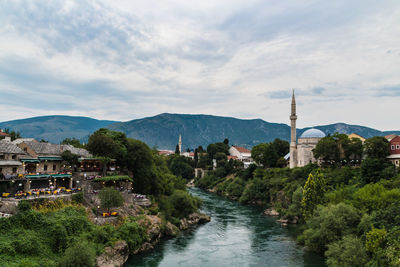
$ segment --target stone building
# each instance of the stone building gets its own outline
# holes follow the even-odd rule
[[[0,174],[1,178],[10,179],[19,175],[23,175],[23,167],[20,158],[26,155],[23,150],[22,150],[17,146],[7,139],[3,140],[0,140]]]
[[[321,131],[317,129],[313,128],[306,130],[296,141],[296,120],[297,120],[295,96],[293,91],[291,107],[291,113],[290,117],[291,123],[291,134],[290,153],[289,164],[290,168],[299,167],[305,166],[310,163],[315,163],[316,161],[312,150],[314,149],[321,138],[325,137],[325,134]]]

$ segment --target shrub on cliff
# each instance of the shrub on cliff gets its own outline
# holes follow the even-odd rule
[[[192,197],[189,193],[183,190],[175,190],[173,194],[169,197],[169,201],[170,201],[173,209],[172,212],[172,216],[176,217],[177,218],[183,218],[194,212],[198,209],[199,202],[196,198]]]
[[[64,255],[61,259],[59,263],[59,267],[93,267],[95,263],[95,258],[96,254],[92,244],[87,242],[76,242],[76,243],[67,248]]]
[[[106,187],[101,190],[100,191],[99,197],[101,201],[101,207],[109,210],[111,208],[118,207],[122,205],[124,201],[122,196],[120,192],[115,189],[110,187]]]

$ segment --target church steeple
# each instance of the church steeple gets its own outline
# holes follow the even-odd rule
[[[291,113],[290,117],[291,123],[291,134],[290,153],[290,168],[293,168],[297,166],[297,153],[296,134],[296,122],[297,118],[296,111],[296,104],[294,90],[293,88],[291,107]]]

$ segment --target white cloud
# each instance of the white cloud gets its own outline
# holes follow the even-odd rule
[[[400,3],[396,1],[381,3],[370,1],[262,1],[225,0],[221,1],[108,1],[96,2],[72,1],[52,2],[48,1],[32,2],[4,0],[0,5],[0,94],[20,97],[21,108],[16,111],[0,112],[0,121],[39,115],[57,114],[93,116],[99,118],[118,120],[128,120],[165,112],[186,113],[205,113],[246,118],[259,118],[275,122],[288,122],[288,106],[290,99],[281,98],[293,88],[297,88],[300,115],[299,127],[340,121],[385,129],[398,128],[392,106],[400,97],[396,90],[400,84]],[[0,111],[8,110],[16,100],[0,98]],[[29,94],[35,95],[34,99],[47,98],[40,106],[29,101]],[[377,101],[378,110],[369,108]]]

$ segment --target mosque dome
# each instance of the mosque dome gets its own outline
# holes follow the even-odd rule
[[[321,130],[313,128],[311,128],[302,133],[303,134],[299,137],[302,138],[322,138],[326,136]]]

